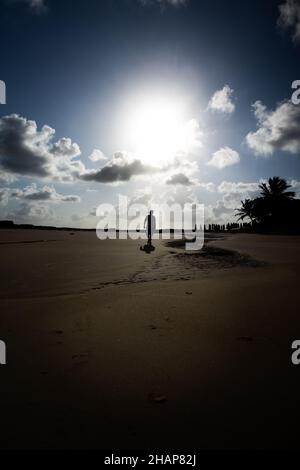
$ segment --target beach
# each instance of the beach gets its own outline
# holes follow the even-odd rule
[[[1,272],[0,297],[0,337],[7,345],[7,365],[1,367],[1,448],[99,448],[103,449],[166,448],[230,449],[291,448],[298,446],[300,368],[291,363],[291,343],[300,337],[299,298],[300,236],[241,234],[226,234],[209,242],[207,256],[186,253],[182,248],[168,245],[165,241],[154,241],[156,251],[148,255],[140,250],[141,240],[97,240],[95,232],[2,230],[0,234]]]

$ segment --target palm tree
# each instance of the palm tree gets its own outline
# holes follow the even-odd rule
[[[292,200],[293,202],[296,194],[292,191],[288,191],[291,186],[287,182],[286,180],[279,177],[274,177],[269,179],[267,183],[263,183],[259,185],[261,192],[261,202],[259,205],[261,216],[261,222],[270,227],[284,227],[288,224],[287,215],[291,208]]]
[[[253,200],[247,199],[245,201],[241,201],[241,208],[237,209],[236,208],[238,218],[238,222],[239,220],[243,220],[247,217],[250,218],[251,222],[253,222],[253,204],[254,206]]]
[[[284,200],[293,199],[295,196],[295,192],[287,191],[291,187],[286,181],[286,180],[279,177],[273,177],[268,180],[268,183],[262,183],[258,186],[261,190],[261,194],[263,198],[267,199],[276,200],[281,199],[279,200]]]
[[[300,229],[300,200],[295,198],[295,193],[289,190],[291,187],[286,180],[279,177],[273,177],[266,182],[259,185],[261,192],[261,196],[252,200],[248,199],[242,202],[241,208],[237,210],[237,214],[238,220],[244,220],[247,216],[256,226],[267,230],[280,229]]]

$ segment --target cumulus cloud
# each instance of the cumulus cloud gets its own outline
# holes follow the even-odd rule
[[[0,204],[3,205],[7,205],[9,196],[9,192],[7,188],[1,188],[0,191]]]
[[[161,194],[158,202],[162,204],[166,204],[170,205],[175,204],[179,204],[182,206],[187,203],[195,203],[199,202],[194,190],[195,186],[184,186],[180,185],[178,186],[169,186],[170,189]]]
[[[235,91],[228,86],[230,85],[225,85],[222,90],[217,90],[212,97],[208,105],[208,109],[224,113],[229,114],[233,113],[235,110],[235,105],[233,102],[232,97],[234,92]]]
[[[42,223],[44,226],[46,220],[46,224],[52,223],[55,215],[53,210],[47,205],[37,203],[33,203],[23,202],[19,207],[11,211],[6,215],[7,219],[11,219],[18,223]]]
[[[291,180],[290,182],[289,180],[289,185],[290,183],[292,189],[296,194],[296,196],[299,200],[300,196],[300,181],[296,180]]]
[[[0,183],[3,183],[10,184],[16,181],[17,181],[17,177],[15,175],[1,171],[0,172]]]
[[[166,183],[169,185],[178,185],[189,186],[193,184],[193,183],[188,176],[182,173],[178,173],[173,175],[167,181]]]
[[[24,188],[5,188],[1,190],[3,195],[5,194],[7,198],[12,198],[23,201],[32,202],[52,202],[56,203],[65,202],[76,203],[81,201],[80,197],[76,195],[63,195],[57,192],[53,186],[46,186],[39,188],[34,182],[32,184]]]
[[[33,176],[45,178],[50,178],[62,181],[72,181],[84,170],[84,166],[81,161],[74,160],[80,155],[80,150],[79,146],[68,138],[63,138],[53,143],[52,140],[55,134],[55,130],[45,124],[39,131],[35,121],[29,120],[16,114],[11,115],[0,118],[0,168],[4,171],[16,175]]]
[[[95,163],[100,161],[104,161],[108,159],[107,158],[99,149],[94,149],[90,156],[89,157],[90,160]]]
[[[207,164],[216,168],[220,169],[237,164],[240,162],[240,157],[238,152],[234,150],[229,147],[225,147],[220,149],[213,154],[212,158]]]
[[[246,192],[242,192],[240,193],[225,193],[223,196],[221,201],[218,201],[218,205],[219,207],[223,207],[227,210],[232,212],[241,205],[241,201],[256,196],[256,194],[252,193],[250,194]]]
[[[21,199],[29,201],[38,201],[61,202],[80,202],[81,200],[79,196],[75,195],[65,195],[59,194],[53,186],[45,186],[39,189],[36,184],[32,182],[32,184],[28,186],[23,189],[9,189],[10,197]]]
[[[300,0],[287,0],[279,6],[279,10],[280,14],[278,21],[279,26],[284,29],[288,29],[291,31],[293,40],[298,42],[300,39]]]
[[[229,221],[234,220],[234,212],[233,208],[227,206],[225,202],[223,201],[218,201],[216,205],[214,206],[210,206],[211,218],[213,223],[225,223]]]
[[[207,182],[209,183],[198,183],[198,187],[206,190],[207,191],[211,192],[215,192],[215,184],[211,182]]]
[[[85,181],[93,181],[101,183],[105,183],[126,182],[135,176],[158,172],[158,168],[145,164],[139,159],[130,157],[126,152],[117,152],[107,164],[99,170],[92,170],[84,172],[81,176],[81,179]]]
[[[261,101],[256,101],[253,105],[255,116],[258,122],[258,129],[254,132],[250,132],[245,139],[249,147],[253,150],[256,155],[267,156],[272,155],[276,150],[280,150],[295,154],[300,151],[300,106],[294,106],[290,101],[285,101],[279,104],[275,110],[269,110],[263,105]]]
[[[145,188],[136,191],[130,200],[130,204],[140,204],[148,206],[150,205],[153,199],[153,195],[151,189],[149,188]]]
[[[227,221],[235,221],[235,209],[240,206],[242,200],[249,198],[254,198],[258,196],[260,192],[259,187],[259,183],[236,182],[223,181],[217,188],[217,192],[221,194],[222,198],[218,200],[216,205],[211,207],[211,213],[213,216],[215,221],[220,221],[220,223]]]
[[[27,205],[29,204],[23,204],[21,207],[19,214],[20,212],[21,214],[22,208],[25,213],[25,217],[27,217],[27,213],[29,218],[30,219],[36,219],[49,220],[53,218],[54,214],[54,213],[50,207],[45,205],[35,204]]]
[[[65,195],[58,193],[54,187],[47,186],[39,187],[34,183],[24,188],[4,188],[0,190],[0,203],[2,206],[6,206],[10,205],[10,202],[15,200],[18,205],[10,207],[9,212],[4,213],[2,211],[1,218],[3,214],[6,218],[11,219],[18,223],[42,223],[43,225],[55,222],[55,214],[52,208],[57,204],[66,203],[78,203],[82,200],[76,195]]]
[[[257,191],[259,187],[259,183],[251,183],[237,182],[233,182],[223,181],[217,188],[219,193],[226,193],[243,194]]]

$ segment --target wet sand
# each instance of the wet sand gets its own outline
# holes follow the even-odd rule
[[[0,234],[1,275],[0,294],[0,338],[7,343],[7,366],[0,366],[1,394],[1,447],[6,448],[242,448],[280,448],[299,447],[298,439],[300,368],[291,364],[291,342],[300,337],[299,303],[300,237],[238,234],[210,242],[210,256],[185,255],[182,250],[156,242],[156,251],[149,256],[138,249],[142,241],[98,241],[94,233],[82,233],[2,230]]]

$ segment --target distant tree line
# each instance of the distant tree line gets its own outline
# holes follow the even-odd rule
[[[247,223],[243,222],[245,223],[236,223],[218,224],[214,224],[204,225],[204,231],[209,232],[223,232],[227,231],[248,230],[252,228],[252,224],[250,223],[251,222]]]

